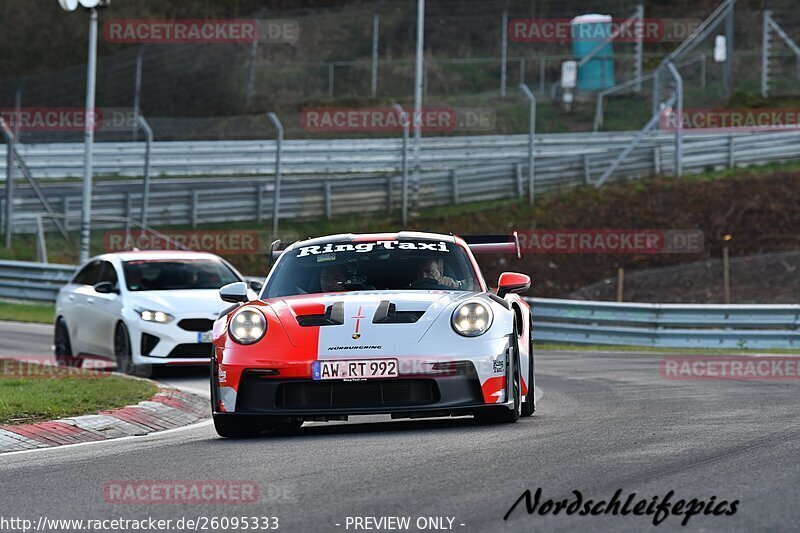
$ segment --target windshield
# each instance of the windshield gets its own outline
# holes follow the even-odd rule
[[[210,259],[199,260],[139,260],[123,262],[123,270],[128,291],[176,290],[195,289],[218,289],[226,284],[241,281],[237,275],[222,261]]]
[[[287,252],[276,265],[276,269],[269,279],[263,298],[270,298],[303,294],[363,290],[440,290],[471,291],[480,290],[480,283],[466,253],[461,246],[443,241],[379,241],[375,242],[342,242],[300,247]]]

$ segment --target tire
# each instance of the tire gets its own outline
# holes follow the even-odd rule
[[[83,363],[83,359],[74,357],[71,346],[68,329],[64,318],[59,318],[56,323],[54,335],[55,358],[58,365],[69,367],[80,368]]]
[[[505,407],[487,407],[478,412],[475,417],[479,422],[491,424],[512,423],[517,422],[522,415],[521,388],[519,357],[518,345],[516,335],[513,335],[514,340],[513,347],[513,372],[511,384],[511,394],[514,400],[513,408],[509,409]]]
[[[279,433],[290,432],[295,431],[302,426],[302,420],[280,421],[273,421],[267,420],[259,422],[248,418],[239,418],[222,415],[214,415],[213,418],[215,429],[218,435],[224,438],[240,439],[257,437],[266,432]]]
[[[119,373],[141,377],[151,377],[153,368],[149,365],[135,365],[132,360],[132,352],[129,334],[125,325],[121,322],[115,327],[114,340],[114,353],[117,369]]]
[[[535,375],[533,349],[533,342],[530,343],[528,378],[527,382],[528,386],[528,390],[526,396],[526,401],[522,404],[521,415],[523,417],[529,417],[533,415],[536,409],[535,400]]]

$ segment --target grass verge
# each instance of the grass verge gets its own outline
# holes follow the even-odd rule
[[[104,410],[124,407],[151,398],[157,391],[157,385],[147,380],[127,378],[110,374],[9,360],[0,360],[0,424],[25,424],[61,418],[95,413]]]
[[[55,310],[53,304],[45,303],[26,303],[11,301],[0,300],[0,320],[7,321],[13,321],[49,324],[53,323]]]

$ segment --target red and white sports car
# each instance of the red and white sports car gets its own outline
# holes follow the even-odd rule
[[[224,312],[214,324],[211,382],[213,417],[218,434],[225,437],[241,437],[271,430],[298,428],[304,421],[346,420],[349,415],[391,414],[393,418],[472,415],[491,422],[513,422],[534,412],[534,369],[529,305],[518,295],[531,287],[528,275],[508,272],[501,274],[496,292],[488,290],[473,253],[520,252],[516,236],[463,238],[433,233],[402,232],[389,234],[336,235],[296,242],[281,252],[257,300],[249,301],[245,282],[228,284],[219,291],[223,300],[237,304]]]

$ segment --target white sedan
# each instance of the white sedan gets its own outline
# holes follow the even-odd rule
[[[231,264],[211,253],[180,251],[135,251],[101,255],[89,260],[59,292],[56,303],[54,345],[57,362],[67,366],[82,366],[84,359],[98,359],[115,361],[119,372],[143,374],[152,369],[151,365],[178,364],[208,364],[212,352],[211,335],[213,323],[229,305],[219,298],[219,287],[245,279]],[[253,299],[258,288],[258,282],[251,282]]]

